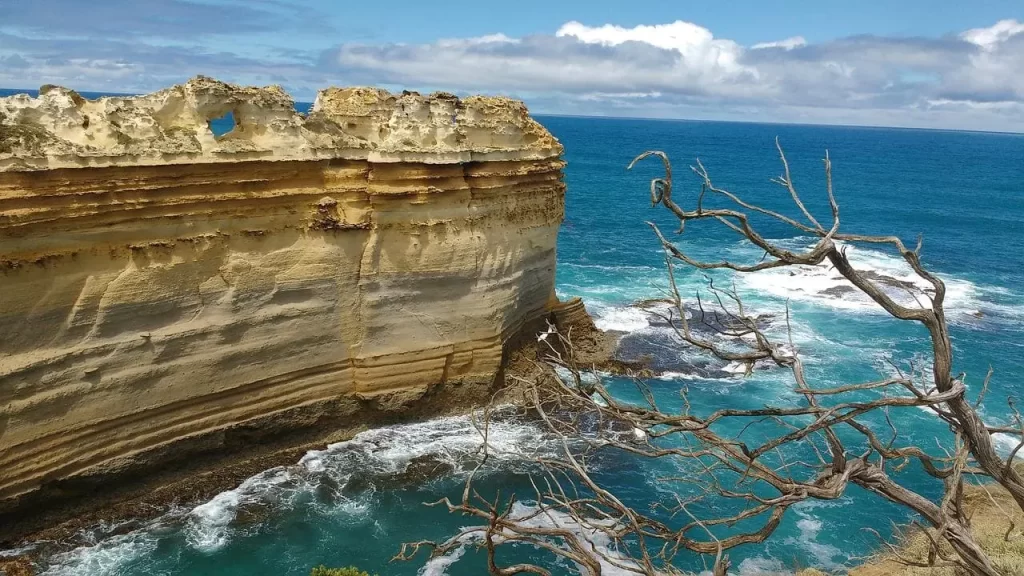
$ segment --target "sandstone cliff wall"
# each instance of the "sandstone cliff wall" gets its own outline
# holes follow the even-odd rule
[[[148,96],[87,101],[68,89],[45,86],[39,98],[18,96],[0,99],[0,500],[10,506],[32,493],[65,494],[75,477],[138,472],[154,462],[217,446],[229,433],[241,438],[263,425],[285,434],[295,418],[309,426],[308,407],[344,398],[344,417],[357,422],[361,411],[385,411],[410,406],[438,385],[487,388],[498,372],[507,340],[554,307],[555,241],[563,213],[561,145],[515,101],[499,98],[397,95],[371,89],[322,90],[309,117],[295,113],[292,100],[279,88],[245,88],[201,78]],[[209,132],[208,121],[232,112],[236,129],[219,139]]]

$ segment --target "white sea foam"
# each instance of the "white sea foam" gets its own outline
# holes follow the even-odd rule
[[[736,569],[739,576],[791,576],[792,570],[786,570],[780,561],[773,558],[755,557],[742,560]]]
[[[627,271],[635,273],[638,272],[648,272],[654,274],[660,274],[664,272],[664,267],[656,267],[641,265],[614,265],[584,264],[568,262],[560,262],[558,267],[581,269],[591,269],[618,273],[619,272]]]
[[[345,486],[354,470],[384,479],[404,471],[415,458],[428,456],[450,464],[457,474],[465,473],[476,466],[474,457],[483,445],[483,439],[470,416],[453,416],[419,423],[386,427],[362,432],[348,441],[330,445],[326,449],[310,451],[295,465],[270,469],[247,479],[236,488],[222,493],[184,513],[175,512],[129,533],[100,539],[95,543],[52,556],[44,576],[66,576],[84,574],[92,576],[113,576],[120,573],[125,566],[153,552],[163,532],[175,532],[167,526],[180,526],[188,545],[199,552],[212,553],[223,548],[245,530],[235,525],[240,510],[246,506],[288,508],[316,493],[320,477],[329,476],[337,486]],[[536,424],[503,417],[500,409],[488,428],[489,468],[479,472],[484,474],[502,467],[527,465],[531,458],[557,448]],[[369,516],[371,504],[368,497],[348,498],[339,495],[329,506],[328,513],[363,519]],[[427,574],[442,574],[447,565],[438,560]]]
[[[595,326],[602,331],[632,332],[639,331],[649,327],[650,323],[648,319],[649,313],[641,309],[630,306],[622,307],[606,307],[595,310]]]
[[[786,539],[784,543],[803,549],[811,560],[814,567],[833,573],[843,572],[849,568],[842,562],[850,559],[838,547],[816,540],[824,527],[824,521],[813,513],[817,509],[831,509],[846,505],[846,499],[837,501],[820,501],[808,500],[794,506],[792,510],[799,518],[796,524],[800,537],[791,537]]]
[[[549,510],[522,523],[526,526],[541,528],[557,528],[568,530],[583,547],[588,547],[596,551],[600,556],[601,572],[602,576],[623,576],[643,573],[639,566],[624,553],[619,551],[613,542],[602,529],[613,526],[613,522],[609,520],[585,519],[582,523],[565,513]],[[521,503],[516,503],[517,509],[513,509],[513,515],[522,518],[533,515],[538,509]],[[581,573],[586,574],[582,566],[577,566]]]
[[[581,547],[593,550],[597,554],[602,576],[633,576],[643,573],[642,569],[624,553],[619,551],[612,540],[603,530],[614,526],[614,521],[598,519],[585,519],[581,522],[564,512],[548,509],[542,510],[534,504],[515,502],[510,513],[510,518],[517,521],[518,525],[527,528],[554,528],[565,530]],[[484,528],[464,527],[463,532],[448,543],[459,544],[446,554],[430,560],[418,572],[419,576],[443,576],[447,574],[447,569],[463,556],[467,547],[475,545],[483,540]],[[492,536],[495,544],[500,544],[513,535],[510,531]],[[587,575],[591,574],[582,565],[575,565],[580,574]],[[557,540],[549,540],[553,544],[558,544]]]
[[[693,380],[699,377],[695,375],[690,373],[668,371],[661,374],[656,377],[659,380],[671,381],[678,380]]]
[[[0,558],[15,558],[32,552],[37,549],[37,544],[31,543],[24,546],[4,550],[0,550]]]
[[[530,528],[555,528],[565,530],[570,533],[582,547],[594,550],[599,556],[598,560],[601,566],[601,575],[606,576],[631,576],[643,573],[639,566],[624,553],[619,551],[612,540],[603,530],[614,526],[614,521],[601,519],[584,519],[582,523],[566,513],[550,509],[542,511],[534,505],[517,502],[513,506],[511,517],[520,520],[520,525]],[[584,567],[577,565],[582,574],[588,574]]]
[[[611,374],[603,372],[580,371],[580,379],[583,384],[595,384],[600,383],[602,377],[606,377]],[[552,368],[560,379],[567,384],[571,385],[574,383],[573,374],[569,369],[559,365],[551,364]]]
[[[115,576],[121,573],[126,566],[155,551],[159,540],[149,533],[139,531],[129,534],[111,537],[91,546],[83,546],[67,552],[57,554],[49,559],[50,566],[39,575],[41,576]]]
[[[737,274],[736,279],[742,292],[755,295],[768,295],[776,298],[808,302],[816,305],[851,311],[885,313],[881,307],[855,287],[827,261],[815,266],[785,267],[746,274]],[[879,275],[875,282],[892,298],[904,306],[930,308],[931,302],[928,296],[934,290],[930,283],[916,274],[902,258],[887,253],[848,244],[846,248],[847,255],[855,269]],[[965,279],[940,275],[946,287],[945,309],[956,314],[955,320],[972,318],[976,315],[993,313],[1020,315],[1024,310],[1018,307],[995,304],[984,297],[992,289],[980,287]]]
[[[224,546],[230,540],[229,525],[235,518],[238,506],[242,503],[243,492],[239,489],[224,492],[216,496],[211,500],[197,507],[193,510],[186,529],[186,539],[190,546],[202,552],[215,552]]]
[[[736,361],[732,361],[723,368],[723,371],[727,372],[731,374],[742,376],[747,373],[747,364],[742,362]]]
[[[448,567],[457,562],[464,554],[466,549],[465,544],[456,548],[447,554],[429,559],[418,571],[418,576],[446,576]]]
[[[267,470],[247,479],[235,489],[222,492],[207,502],[195,507],[188,516],[184,528],[186,540],[191,547],[203,553],[210,553],[218,551],[230,542],[234,532],[231,525],[235,519],[240,508],[245,505],[261,506],[275,504],[279,506],[288,505],[295,496],[297,491],[285,487],[295,480],[291,471],[286,466]]]
[[[994,443],[996,449],[1002,456],[1007,457],[1017,447],[1020,442],[1020,438],[1018,436],[1002,433],[997,433],[992,435]],[[1024,458],[1024,450],[1018,452],[1018,458]]]

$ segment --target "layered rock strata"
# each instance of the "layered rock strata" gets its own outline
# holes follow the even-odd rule
[[[186,460],[194,454],[247,449],[247,443],[317,425],[325,416],[355,425],[368,414],[407,409],[438,388],[486,391],[499,373],[510,339],[558,306],[554,293],[555,241],[563,215],[562,146],[516,102],[505,98],[400,95],[364,88],[323,90],[309,115],[298,114],[290,97],[280,88],[241,88],[202,77],[147,96],[88,100],[65,88],[44,87],[37,99],[22,95],[0,99],[0,512],[77,498],[97,485],[90,478],[144,477],[152,468]],[[231,112],[236,127],[223,137],[213,136],[208,123]]]

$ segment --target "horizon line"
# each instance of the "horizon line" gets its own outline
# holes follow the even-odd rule
[[[551,117],[620,120],[634,120],[678,122],[744,124],[815,127],[832,128],[851,128],[874,129],[920,131],[956,132],[999,135],[1024,136],[1024,131],[970,129],[958,128],[923,127],[884,125],[878,124],[855,124],[833,123],[786,121],[722,119],[669,118],[663,117],[593,115],[559,113],[530,113],[536,117]]]
[[[995,135],[1024,136],[1024,131],[1008,130],[992,130],[961,128],[922,127],[876,124],[857,124],[787,121],[723,119],[710,119],[634,116],[597,115],[548,112],[530,112],[531,116],[538,117],[572,118],[606,120],[635,120],[671,122],[745,124],[838,128],[882,129],[895,130],[953,132]],[[140,93],[124,92],[74,91],[84,96],[95,95],[99,97],[129,97],[146,95]],[[37,98],[39,89],[6,88],[0,87],[0,93],[10,92],[14,95],[23,93]],[[313,102],[294,100],[295,105],[302,104],[312,106]],[[296,110],[300,114],[304,113]]]

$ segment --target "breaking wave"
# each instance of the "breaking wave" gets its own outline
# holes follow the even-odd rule
[[[735,274],[740,292],[783,300],[800,301],[824,307],[847,311],[886,314],[879,305],[855,287],[827,262],[814,266],[785,267],[747,274]],[[934,288],[929,282],[917,275],[903,259],[894,255],[856,245],[846,245],[844,249],[852,265],[878,286],[891,298],[904,306],[931,308],[929,296],[934,294]],[[1002,288],[978,285],[966,279],[939,274],[946,287],[944,306],[952,321],[969,325],[976,324],[986,318],[1019,320],[1024,314],[1024,300]],[[797,249],[809,247],[805,238],[783,242],[788,248]]]
[[[368,518],[372,509],[372,494],[377,490],[466,474],[477,466],[484,441],[471,416],[466,415],[369,430],[321,450],[310,451],[295,464],[267,470],[245,480],[236,488],[223,492],[194,508],[172,511],[138,528],[105,527],[81,534],[83,545],[48,557],[40,576],[116,576],[127,566],[144,560],[155,551],[164,535],[183,535],[188,547],[205,555],[219,551],[238,536],[243,536],[270,511],[278,512],[299,506],[310,506],[345,515],[350,522]],[[528,469],[530,459],[558,449],[536,424],[519,418],[510,407],[493,413],[488,432],[488,467],[477,474]],[[425,565],[423,574],[442,574],[446,564],[439,559]],[[125,533],[110,535],[110,531]]]

